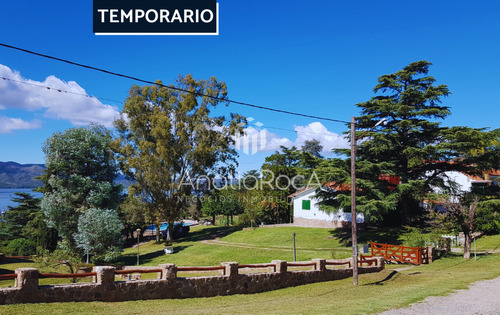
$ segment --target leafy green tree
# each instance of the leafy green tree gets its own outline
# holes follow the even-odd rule
[[[244,212],[244,204],[240,201],[237,193],[234,189],[230,188],[225,188],[227,189],[222,190],[219,196],[222,210],[220,214],[226,215],[227,219],[226,223],[229,225],[229,221],[233,225],[233,216],[241,214]]]
[[[17,238],[13,240],[12,240],[7,244],[6,249],[8,254],[15,256],[27,256],[36,254],[36,244],[31,240],[30,240],[23,238]]]
[[[123,243],[122,231],[123,225],[116,211],[111,209],[105,209],[91,208],[79,217],[78,224],[78,231],[74,236],[77,247],[83,250],[88,250],[93,256],[93,261],[109,261],[117,256],[121,252]]]
[[[223,212],[219,203],[214,197],[210,196],[206,196],[206,200],[202,202],[202,211],[204,215],[211,216],[212,218],[212,222],[215,226],[216,222],[216,216],[221,214]]]
[[[237,154],[233,146],[234,142],[233,137],[243,131],[244,118],[237,115],[212,117],[210,113],[218,104],[224,104],[227,97],[226,83],[218,81],[213,77],[208,80],[196,80],[190,75],[178,78],[174,86],[167,87],[162,85],[161,81],[157,81],[157,85],[140,87],[135,84],[130,90],[129,95],[122,111],[123,117],[115,123],[120,136],[114,142],[114,147],[119,156],[120,165],[127,176],[135,180],[129,192],[148,202],[151,206],[147,210],[152,212],[148,215],[154,218],[154,222],[158,227],[165,219],[169,224],[169,232],[172,233],[173,223],[179,218],[189,203],[188,197],[196,188],[196,184],[201,177],[216,173],[222,175],[234,172]],[[157,228],[157,243],[161,240]]]
[[[265,214],[264,220],[268,222],[283,223],[287,223],[291,221],[291,206],[288,200],[288,196],[296,191],[298,187],[302,187],[304,178],[299,176],[298,166],[301,160],[301,154],[296,147],[288,148],[281,146],[281,152],[276,152],[265,159],[265,163],[262,167],[262,172],[263,176],[261,185],[263,197],[261,204],[262,209]]]
[[[40,208],[35,212],[30,214],[30,220],[23,229],[23,234],[25,238],[34,242],[36,246],[38,252],[40,250],[47,250],[52,251],[56,249],[58,238],[58,234],[56,230],[47,226],[46,219],[43,212]]]
[[[16,239],[23,237],[23,228],[27,225],[30,220],[31,215],[40,210],[40,198],[35,198],[32,194],[20,192],[15,192],[15,196],[11,199],[18,204],[16,207],[9,206],[7,211],[4,212],[1,218],[0,225],[0,236],[3,241]]]
[[[46,158],[46,169],[41,178],[44,184],[41,190],[45,193],[41,204],[48,226],[56,229],[62,239],[62,245],[75,250],[73,235],[77,230],[78,218],[90,208],[113,209],[117,207],[121,199],[121,186],[114,183],[118,170],[110,144],[112,139],[108,130],[100,126],[93,125],[86,128],[80,127],[69,129],[63,132],[56,132],[45,141],[43,148]]]
[[[486,153],[493,147],[495,134],[484,130],[465,127],[456,127],[448,128],[441,126],[441,121],[451,114],[449,107],[441,105],[441,100],[450,94],[447,85],[435,85],[435,79],[428,75],[430,62],[417,60],[396,73],[380,76],[374,90],[378,95],[365,102],[357,104],[361,111],[361,116],[356,119],[357,136],[366,135],[366,141],[361,141],[358,147],[356,177],[358,211],[366,213],[372,220],[379,220],[383,218],[395,220],[398,224],[402,223],[407,224],[419,217],[423,210],[421,205],[424,195],[432,191],[432,187],[444,186],[444,173],[448,171],[475,172],[485,167],[491,167],[493,159]],[[350,207],[350,189],[332,190],[323,194],[326,204],[349,211]],[[350,185],[350,171],[346,163],[341,167],[323,168],[322,177],[324,181],[334,181]],[[366,133],[372,127],[383,118],[387,119],[388,123]],[[336,150],[337,153],[350,154],[350,150]],[[399,185],[394,180],[400,181]]]
[[[0,235],[3,243],[14,252],[18,255],[36,254],[36,249],[54,249],[57,241],[57,233],[54,229],[48,228],[44,221],[44,216],[41,210],[40,205],[41,198],[36,198],[30,193],[15,192],[16,197],[11,200],[19,204],[14,207],[9,207],[0,220]]]
[[[153,222],[154,222],[152,218],[148,217],[147,215],[153,212],[149,210],[150,204],[140,199],[133,194],[129,194],[125,199],[120,205],[119,210],[119,214],[121,219],[124,223],[124,235],[126,235],[127,241],[132,241],[136,240],[136,232],[138,228],[143,231]]]
[[[215,225],[215,215],[223,215],[227,216],[226,225],[233,224],[233,216],[240,214],[244,212],[244,204],[240,201],[238,192],[234,188],[228,187],[219,191],[215,190],[211,196],[207,196],[205,200],[202,205],[202,209],[205,214],[211,216]]]
[[[477,208],[477,230],[481,231],[488,235],[500,234],[500,199],[493,199],[479,202]]]
[[[258,181],[261,175],[259,170],[252,170],[245,172],[243,175],[241,186],[242,189],[254,189],[258,186]]]
[[[301,148],[303,152],[307,152],[311,154],[313,156],[317,158],[323,158],[322,154],[321,156],[321,151],[323,150],[323,146],[321,145],[320,141],[316,139],[311,139],[313,140],[306,140],[304,144]]]
[[[454,202],[447,200],[443,203],[444,208],[445,206],[446,211],[443,215],[445,220],[450,223],[454,225],[460,231],[464,233],[464,259],[469,259],[471,250],[471,242],[473,238],[473,234],[476,230],[477,226],[477,211],[478,199],[469,204],[458,203],[460,202]]]

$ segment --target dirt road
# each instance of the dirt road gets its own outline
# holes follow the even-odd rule
[[[447,296],[433,297],[427,297],[424,301],[410,305],[409,307],[396,309],[381,313],[385,315],[406,314],[469,314],[500,314],[500,277],[490,280],[484,280],[473,283],[468,289],[457,291]]]

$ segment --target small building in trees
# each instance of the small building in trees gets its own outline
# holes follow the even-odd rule
[[[344,212],[342,208],[335,212],[328,213],[320,209],[319,204],[319,200],[316,195],[316,191],[317,187],[307,187],[288,196],[292,199],[293,207],[293,217],[294,223],[305,226],[316,227],[341,228],[349,228],[352,221],[352,217],[350,212]],[[360,213],[357,213],[356,218],[356,223],[364,223],[364,214]],[[343,189],[350,189],[342,185],[336,185],[332,183],[327,184],[330,188]]]
[[[443,181],[444,189],[454,191],[458,194],[473,192],[480,193],[480,190],[497,187],[499,186],[500,176],[500,170],[495,170],[491,170],[485,171],[480,174],[468,174],[464,172],[454,171],[448,171],[441,174],[440,176]],[[443,192],[443,188],[439,187],[434,187],[433,189],[435,193],[439,193]]]
[[[460,196],[466,193],[470,193],[470,192],[481,195],[492,195],[497,194],[499,190],[500,170],[495,170],[483,171],[482,174],[471,175],[464,172],[454,171],[448,171],[441,174],[440,176],[443,181],[443,187],[432,187],[433,192],[437,194],[449,193],[453,196]],[[458,197],[453,197],[451,201],[458,202],[458,200],[452,200]]]

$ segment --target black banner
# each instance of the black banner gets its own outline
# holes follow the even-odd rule
[[[93,32],[97,35],[172,35],[180,34],[185,35],[218,35],[219,20],[218,11],[218,3],[214,0],[93,0]]]

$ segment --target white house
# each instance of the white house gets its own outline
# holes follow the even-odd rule
[[[289,196],[292,200],[293,204],[293,215],[294,223],[305,226],[316,227],[325,227],[336,228],[349,227],[351,220],[351,213],[346,213],[341,209],[334,213],[327,214],[327,213],[319,209],[319,201],[316,197],[315,191],[317,187],[307,187],[307,188],[300,190]],[[364,223],[364,216],[362,213],[358,213],[356,217],[356,223]]]
[[[470,175],[457,171],[452,171],[444,172],[441,176],[444,182],[446,189],[453,192],[453,194],[458,196],[464,193],[471,192],[473,188],[477,189],[483,187],[498,186],[499,182],[500,170],[492,170],[485,172],[481,175]],[[434,193],[443,193],[443,188],[434,187],[433,189]]]

